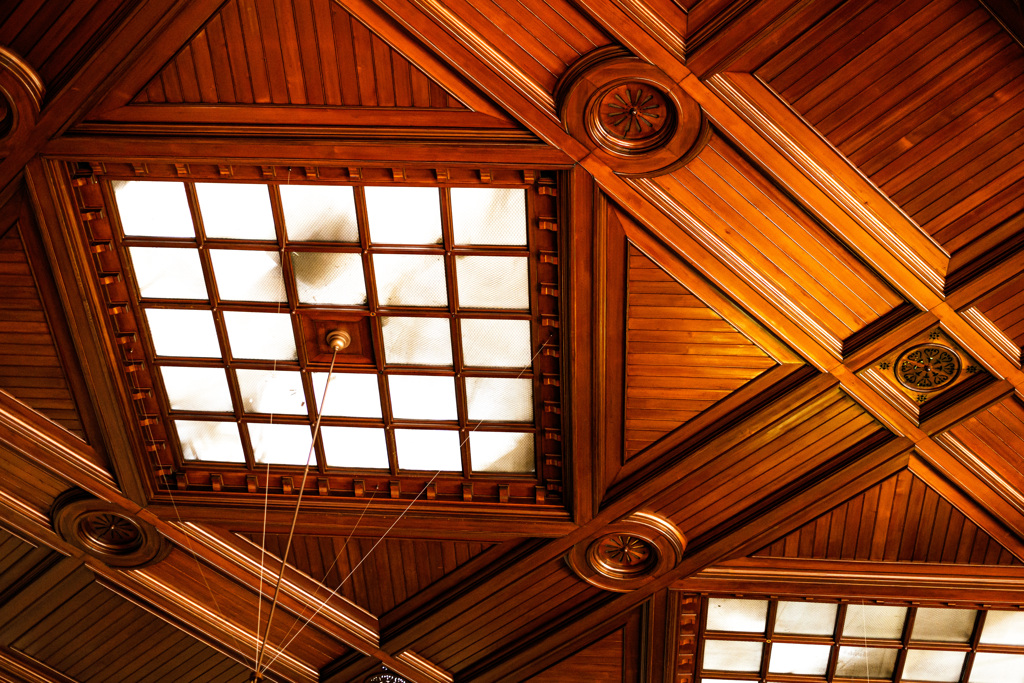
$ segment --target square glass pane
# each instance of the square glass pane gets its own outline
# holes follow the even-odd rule
[[[971,638],[977,614],[976,610],[960,609],[926,608],[919,608],[916,614],[911,637],[911,641],[929,641],[967,643]]]
[[[973,662],[968,683],[1024,683],[1024,655],[1018,654],[988,653],[977,653]]]
[[[233,406],[225,370],[221,368],[179,367],[166,366],[159,368],[171,410],[232,412]]]
[[[390,375],[388,379],[393,417],[400,419],[457,420],[455,385],[454,377],[446,376]]]
[[[438,189],[425,187],[364,187],[371,242],[381,244],[440,244],[442,240],[440,197]]]
[[[221,358],[222,356],[212,312],[207,310],[160,309],[148,308],[145,312],[157,356]]]
[[[450,323],[447,318],[385,317],[381,317],[381,326],[385,351],[385,359],[388,364],[408,364],[446,366],[452,366],[452,352]]]
[[[891,680],[898,650],[892,649],[853,647],[841,646],[839,651],[835,676],[839,678],[850,678],[878,680],[882,679]]]
[[[472,188],[452,188],[451,193],[452,214],[455,245],[527,245],[526,194],[524,189]]]
[[[865,638],[876,639],[901,639],[907,611],[906,607],[874,605],[849,604],[847,608],[842,637],[861,639]]]
[[[270,201],[268,185],[257,184],[195,183],[196,190],[205,233],[210,238],[244,239],[249,240],[277,240]]]
[[[702,670],[749,672],[757,672],[760,668],[763,646],[761,642],[705,640],[702,665]]]
[[[309,304],[356,306],[363,305],[367,302],[361,255],[355,253],[292,252],[292,263],[299,301]]]
[[[533,403],[532,380],[520,378],[494,378],[469,377],[465,379],[469,421],[485,420],[519,422],[531,422],[533,418]]]
[[[141,298],[185,299],[208,300],[208,294],[198,250],[190,248],[131,247],[129,251]]]
[[[443,257],[438,255],[373,254],[373,261],[378,301],[381,306],[405,306],[448,307],[448,301]]]
[[[908,649],[904,667],[902,679],[906,681],[934,681],[955,683],[959,681],[966,655],[965,652]]]
[[[770,651],[769,672],[783,674],[797,674],[822,676],[826,673],[831,647],[827,645],[806,644],[774,642]]]
[[[255,463],[305,466],[308,458],[311,467],[317,467],[316,455],[311,453],[312,432],[308,425],[250,423],[248,427],[250,439],[253,450]]]
[[[768,607],[768,601],[761,600],[732,599],[709,597],[706,629],[710,631],[721,631],[759,633],[765,633]]]
[[[174,423],[182,450],[182,455],[185,460],[196,460],[216,462],[244,463],[245,459],[237,424],[232,422],[175,420]]]
[[[461,329],[463,358],[467,366],[483,367],[528,368],[532,362],[530,320],[510,320],[462,318],[459,323]]]
[[[775,633],[832,636],[835,630],[835,624],[838,608],[838,604],[830,603],[798,602],[780,601],[777,607],[775,623]]]
[[[324,391],[327,384],[328,373],[312,373],[312,379],[318,408],[322,403],[322,414],[328,416],[378,418],[382,416],[377,374],[336,373],[331,376],[330,388],[324,402]]]
[[[399,468],[405,470],[444,471],[462,471],[459,432],[452,430],[430,430],[396,429],[395,434],[398,463]]]
[[[1014,645],[1024,646],[1024,612],[997,611],[991,610],[987,612],[980,640],[984,644]]]
[[[287,301],[281,265],[280,256],[277,252],[210,249],[210,255],[219,296],[223,300],[270,302],[282,302]]]
[[[114,193],[123,231],[126,236],[170,237],[175,238],[195,238],[195,233],[192,218],[183,182],[132,181],[112,181],[111,185]]]
[[[528,259],[524,257],[460,256],[456,258],[456,275],[458,286],[459,308],[488,308],[528,310],[530,305],[529,286]]]
[[[237,369],[236,373],[244,413],[255,413],[303,415],[307,414],[305,399],[301,381],[301,373],[293,371],[274,371]]]
[[[327,466],[369,469],[387,469],[389,465],[385,433],[382,428],[345,427],[337,426],[322,426],[321,431]]]
[[[280,189],[287,239],[298,241],[324,241],[348,243],[358,243],[359,239],[355,204],[352,187],[344,186],[282,185]]]
[[[533,433],[497,432],[472,431],[469,436],[469,440],[472,470],[476,472],[502,472],[531,473],[535,471],[534,438]]]
[[[232,356],[236,359],[297,360],[297,353],[290,314],[285,313],[271,313],[240,311],[224,311],[224,320]]]

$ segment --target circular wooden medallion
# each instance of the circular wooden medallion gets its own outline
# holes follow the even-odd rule
[[[657,559],[657,552],[653,545],[641,538],[626,534],[613,534],[602,538],[590,546],[590,562],[603,568],[607,573],[618,573],[625,576],[644,573]]]
[[[610,148],[627,153],[637,153],[654,148],[663,143],[665,137],[670,134],[674,121],[673,110],[666,95],[659,89],[648,83],[627,81],[609,86],[604,93],[595,98],[595,105],[592,110],[592,133]]]
[[[51,517],[54,528],[65,540],[111,566],[123,568],[135,568],[154,563],[164,558],[171,548],[159,532],[151,525],[125,512],[115,505],[93,497],[81,490],[71,489],[58,496],[51,511]]]
[[[937,344],[923,344],[906,350],[898,357],[894,365],[896,378],[903,386],[915,391],[930,392],[944,388],[954,382],[960,373],[962,364],[959,355],[948,347]]]

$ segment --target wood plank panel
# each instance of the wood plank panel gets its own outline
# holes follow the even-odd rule
[[[1010,396],[963,421],[951,429],[950,433],[988,466],[996,471],[1018,491],[1024,490],[1024,402],[1014,396]]]
[[[577,683],[582,680],[595,683],[621,683],[624,679],[623,665],[624,661],[624,629],[619,629],[592,644],[528,680],[535,683]]]
[[[1019,347],[1024,347],[1024,273],[1013,278],[978,302],[975,307],[996,327]]]

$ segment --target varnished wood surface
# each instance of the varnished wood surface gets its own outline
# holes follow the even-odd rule
[[[528,680],[538,683],[575,683],[582,680],[591,681],[595,683],[621,683],[625,680],[623,668],[624,646],[624,636],[623,629],[619,629],[588,646],[540,674]]]

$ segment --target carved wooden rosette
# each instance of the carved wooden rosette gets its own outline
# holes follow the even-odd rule
[[[609,591],[626,592],[634,590],[673,569],[682,560],[686,542],[685,536],[666,518],[647,512],[636,512],[604,528],[602,535],[576,543],[566,554],[566,562],[581,579],[592,585]]]
[[[0,158],[6,157],[11,151],[23,143],[35,125],[42,105],[44,87],[41,79],[27,62],[6,48],[0,46]]]
[[[55,501],[50,515],[54,530],[66,541],[113,567],[124,568],[139,568],[162,560],[170,550],[170,545],[154,527],[133,515],[127,514],[115,505],[93,497],[81,490],[71,489],[60,495]]]

